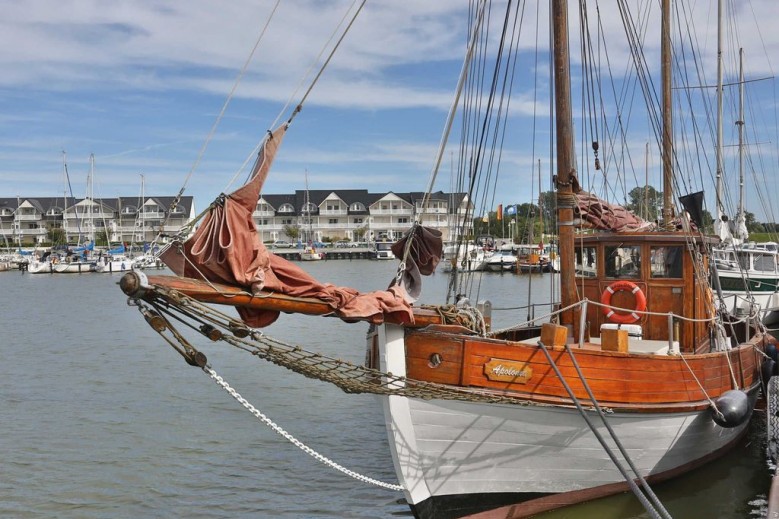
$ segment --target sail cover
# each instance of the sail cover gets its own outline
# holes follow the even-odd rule
[[[183,243],[168,248],[159,256],[177,275],[243,287],[254,294],[259,294],[261,289],[298,297],[313,297],[327,302],[333,309],[333,313],[344,319],[367,319],[375,323],[382,323],[386,315],[393,315],[393,321],[405,323],[413,322],[413,313],[405,298],[405,290],[400,286],[394,286],[386,291],[361,293],[353,289],[320,283],[295,264],[269,252],[260,240],[252,215],[274,158],[287,129],[286,123],[268,134],[262,146],[248,182],[231,194],[221,195],[212,205],[195,233]],[[279,312],[236,307],[246,325],[256,328],[269,325],[278,318]]]

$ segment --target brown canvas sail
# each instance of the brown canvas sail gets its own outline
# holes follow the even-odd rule
[[[212,204],[208,213],[194,234],[183,243],[175,244],[161,253],[161,259],[179,276],[201,279],[242,287],[253,294],[258,294],[261,290],[277,292],[293,296],[318,298],[333,307],[333,313],[345,319],[365,318],[376,323],[383,322],[385,315],[392,314],[394,319],[406,323],[413,322],[413,313],[405,298],[405,290],[397,285],[385,291],[361,293],[353,289],[320,283],[296,265],[269,252],[260,240],[252,217],[263,185],[287,128],[286,123],[268,135],[262,146],[249,181],[233,193],[221,196]],[[252,327],[262,327],[274,323],[280,312],[237,307],[239,314],[246,324]]]
[[[577,202],[577,211],[586,227],[599,230],[619,232],[644,231],[653,230],[657,227],[655,223],[644,220],[620,205],[612,204],[605,201],[593,194],[582,190],[575,194]]]

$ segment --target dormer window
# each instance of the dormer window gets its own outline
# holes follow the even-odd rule
[[[288,203],[283,203],[279,208],[279,212],[282,213],[293,213],[295,210],[293,205]]]

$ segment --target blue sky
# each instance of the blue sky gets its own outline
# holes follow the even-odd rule
[[[291,114],[285,104],[299,100],[302,79],[350,6],[347,1],[282,0],[201,161],[196,159],[276,2],[268,0],[162,2],[158,1],[35,0],[26,2],[4,2],[0,31],[0,196],[61,196],[64,189],[61,151],[65,151],[75,197],[85,196],[89,153],[95,153],[95,196],[134,196],[140,193],[140,174],[146,176],[146,194],[174,195],[197,163],[186,190],[202,209],[237,176],[261,138],[277,117]],[[311,189],[363,188],[372,191],[425,191],[463,58],[468,3],[462,0],[414,1],[369,1],[289,131],[264,192],[281,193],[303,189],[307,170]],[[512,117],[523,129],[504,153],[505,171],[526,172],[501,178],[494,203],[522,202],[531,200],[528,173],[539,158],[548,179],[548,87],[533,98],[533,57],[536,4],[527,3],[523,41],[526,70],[513,101]],[[774,76],[772,58],[779,55],[779,31],[755,20],[779,20],[779,1],[729,1],[728,11],[742,21],[728,23],[728,46],[744,46],[748,61],[747,77]],[[771,176],[776,170],[775,80],[754,83],[749,94],[760,107],[756,123],[767,133],[760,147]],[[716,2],[695,2],[695,30],[705,57],[705,75],[713,85],[715,68]],[[606,30],[616,38],[625,36],[613,2],[600,2]],[[450,191],[448,150],[436,189]],[[643,166],[643,147],[650,134],[646,129],[631,142]],[[612,45],[613,68],[626,61],[628,51]],[[534,111],[538,119],[535,157],[530,147]],[[653,158],[650,178],[658,177],[659,158]],[[725,81],[734,79],[735,70],[730,59]],[[543,22],[539,39],[545,47],[548,37]],[[651,55],[659,46],[647,40],[646,52]],[[658,22],[651,20],[647,33],[654,32]],[[538,71],[546,75],[545,54]],[[725,141],[734,142],[730,124]],[[546,18],[546,1],[539,9]],[[589,3],[591,15],[598,5]]]

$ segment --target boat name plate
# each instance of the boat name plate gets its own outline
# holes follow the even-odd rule
[[[500,381],[518,383],[524,384],[528,382],[532,376],[533,372],[531,367],[525,362],[512,361],[503,359],[496,359],[492,358],[484,366],[484,372],[486,377],[492,381]]]

